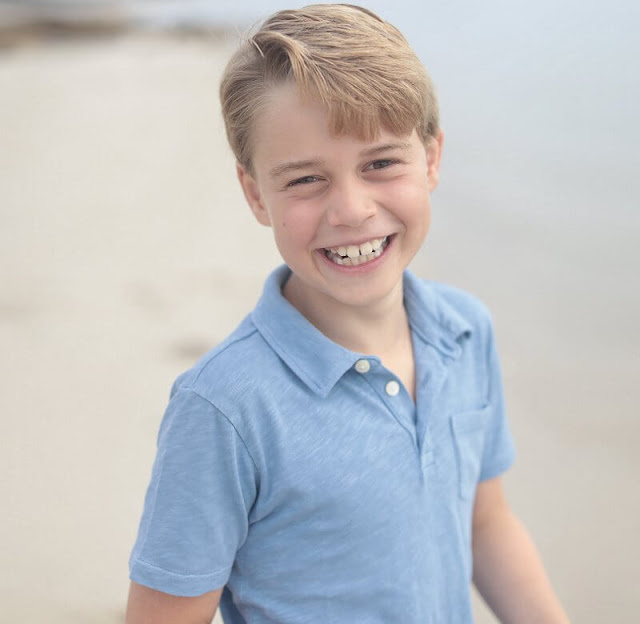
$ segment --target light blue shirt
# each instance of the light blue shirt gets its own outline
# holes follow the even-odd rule
[[[283,265],[269,277],[258,305],[233,334],[175,382],[158,437],[158,449],[138,535],[129,563],[132,580],[167,593],[192,597],[226,585],[220,606],[226,623],[462,624],[473,621],[470,603],[472,506],[477,482],[500,475],[513,461],[514,451],[504,412],[501,379],[490,318],[484,306],[467,294],[450,287],[421,280],[407,270],[404,275],[404,296],[414,344],[417,395],[415,404],[397,377],[374,356],[352,352],[327,339],[285,300],[280,289],[291,272]]]

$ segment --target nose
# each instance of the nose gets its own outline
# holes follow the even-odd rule
[[[350,180],[334,184],[332,189],[327,198],[328,202],[326,215],[328,224],[334,226],[359,227],[368,219],[376,214],[376,205],[374,200],[363,186],[362,182],[358,180]]]

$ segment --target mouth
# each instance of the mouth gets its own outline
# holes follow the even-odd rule
[[[389,243],[391,236],[386,236],[385,238],[373,239],[359,245],[354,245],[326,248],[324,250],[326,257],[335,264],[347,266],[355,266],[369,262],[381,255]]]

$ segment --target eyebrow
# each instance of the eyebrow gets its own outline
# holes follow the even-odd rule
[[[403,141],[405,142],[392,143],[376,146],[365,150],[360,154],[366,156],[370,156],[375,155],[379,153],[396,150],[406,151],[411,148],[411,143],[408,141]]]
[[[311,167],[319,166],[324,162],[319,159],[312,160],[294,161],[278,165],[272,168],[269,173],[270,177],[275,178],[287,173]]]
[[[289,173],[300,170],[320,166],[324,163],[321,159],[308,159],[310,160],[293,161],[280,164],[272,168],[269,172],[270,177],[276,178],[286,173]],[[407,151],[411,146],[411,142],[400,142],[398,143],[392,143],[375,146],[364,150],[359,154],[362,156],[373,156],[382,153],[395,150]]]

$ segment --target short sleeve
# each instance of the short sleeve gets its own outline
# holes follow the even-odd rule
[[[480,481],[493,478],[504,472],[513,464],[515,457],[515,450],[512,436],[508,424],[505,408],[501,370],[497,351],[492,323],[489,320],[489,328],[486,347],[487,384],[489,415],[481,464]]]
[[[138,583],[169,594],[185,596],[196,596],[222,587],[228,580],[236,553],[245,540],[248,532],[248,516],[257,492],[257,478],[255,466],[244,443],[231,423],[216,407],[190,389],[179,388],[172,396],[160,427],[156,457],[146,497],[138,535],[129,562],[130,578]]]

